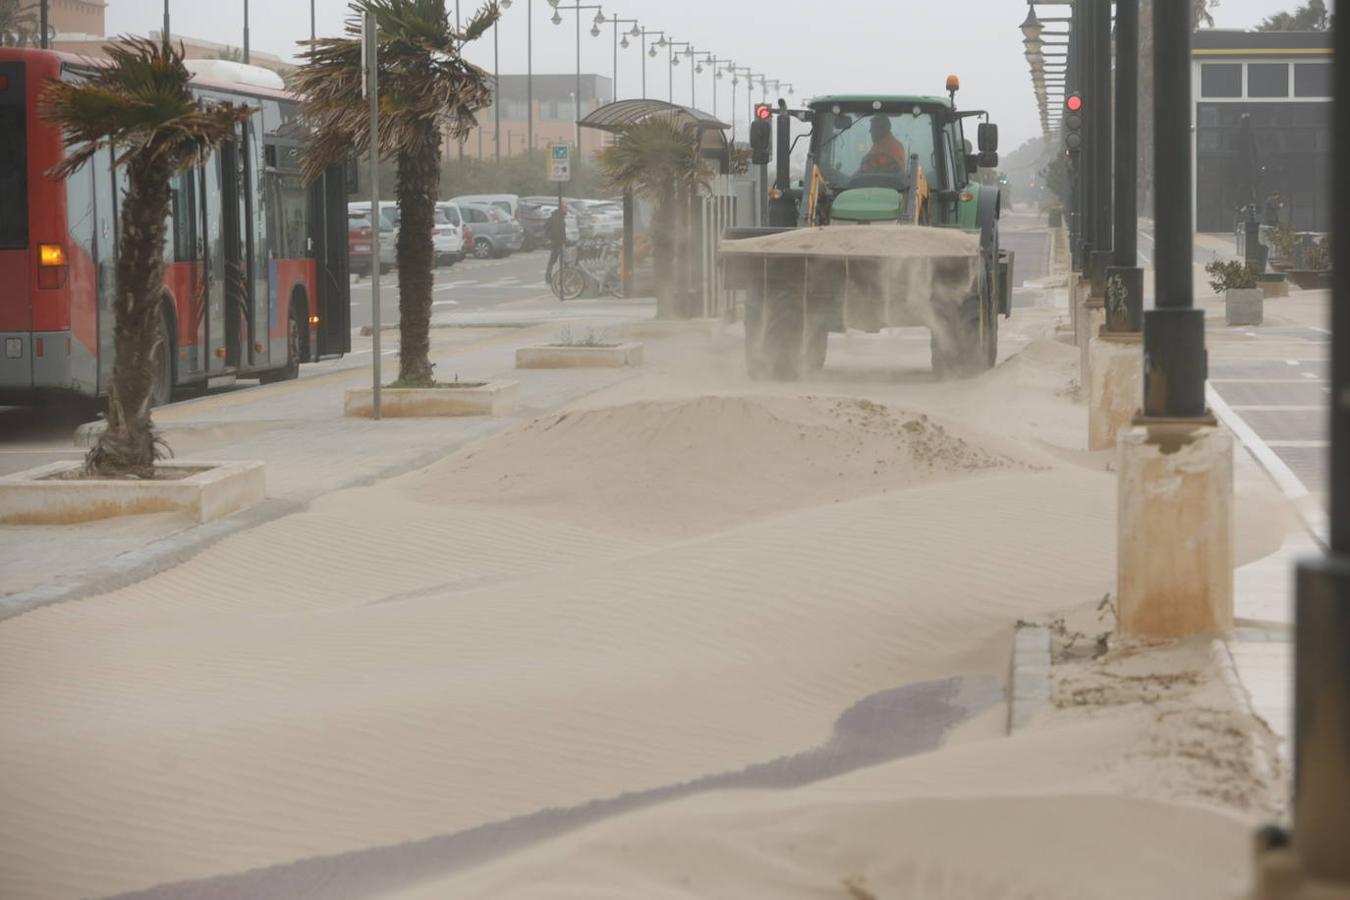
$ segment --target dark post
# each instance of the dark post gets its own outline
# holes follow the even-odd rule
[[[48,34],[49,0],[40,0],[39,9],[39,26],[40,30],[39,41],[40,48],[44,49],[48,49],[49,45]]]
[[[1093,153],[1095,137],[1093,133],[1094,117],[1089,109],[1084,117],[1083,148],[1073,156],[1076,172],[1075,188],[1078,225],[1078,271],[1087,272],[1095,237],[1095,229],[1092,218],[1096,205]],[[1080,91],[1089,105],[1099,102],[1099,98],[1093,96],[1092,61],[1090,42],[1096,5],[1089,0],[1075,5],[1071,24],[1074,31],[1071,41],[1075,47],[1076,69],[1074,89]]]
[[[1089,53],[1092,59],[1092,106],[1088,112],[1092,122],[1092,142],[1094,166],[1095,235],[1093,248],[1104,253],[1112,248],[1112,181],[1111,24],[1111,0],[1087,0],[1084,4],[1093,7],[1093,28]],[[1101,277],[1103,281],[1107,258],[1103,256]]]
[[[1304,562],[1298,568],[1296,605],[1295,700],[1295,789],[1293,849],[1306,877],[1339,889],[1350,887],[1350,854],[1346,854],[1346,840],[1350,830],[1350,272],[1343,263],[1333,268],[1330,421],[1329,555]],[[1350,151],[1350,62],[1350,33],[1343,27],[1335,30],[1333,129],[1333,160]],[[1339,261],[1350,261],[1350,176],[1343,166],[1332,166],[1333,209],[1332,256]]]
[[[1138,61],[1139,0],[1116,0],[1116,64],[1114,150],[1114,265],[1107,269],[1105,320],[1106,331],[1113,333],[1137,333],[1143,329],[1143,271],[1137,265],[1137,192]]]
[[[246,64],[251,63],[250,46],[249,15],[249,4],[248,0],[244,0],[243,7],[244,20],[243,33],[242,61]]]
[[[623,195],[623,227],[624,231],[623,240],[623,290],[626,297],[633,297],[633,276],[635,261],[635,250],[634,246],[635,236],[635,207],[633,194],[631,188],[625,188]]]
[[[1146,418],[1199,418],[1206,415],[1204,390],[1207,368],[1203,311],[1193,308],[1193,259],[1191,149],[1191,5],[1174,2],[1153,3],[1154,83],[1168,88],[1155,92],[1154,126],[1155,208],[1155,308],[1144,314],[1143,371],[1143,413]]]

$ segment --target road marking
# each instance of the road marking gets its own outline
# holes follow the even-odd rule
[[[1272,478],[1285,496],[1293,501],[1309,495],[1308,489],[1289,467],[1243,418],[1230,407],[1212,386],[1206,385],[1206,400],[1213,411]]]
[[[1262,412],[1322,412],[1327,408],[1323,405],[1279,405],[1257,404],[1250,404],[1246,405],[1233,405],[1229,407],[1233,410],[1239,412],[1257,411]]]
[[[1314,373],[1303,373],[1306,378],[1215,378],[1209,379],[1209,383],[1214,384],[1306,384],[1308,379],[1318,379]]]
[[[1298,367],[1301,364],[1299,360],[1292,359],[1288,359],[1285,361],[1288,366]]]
[[[1274,448],[1291,448],[1300,449],[1304,448],[1313,449],[1329,448],[1329,441],[1325,440],[1266,440],[1267,446]]]
[[[459,305],[459,302],[454,300],[436,300],[438,301],[433,301],[432,306],[455,306]]]

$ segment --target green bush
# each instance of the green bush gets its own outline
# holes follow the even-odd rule
[[[1320,271],[1328,270],[1331,266],[1329,238],[1324,236],[1317,242],[1308,247],[1304,252],[1303,262],[1306,269]]]
[[[1217,260],[1206,265],[1206,272],[1211,276],[1210,285],[1215,292],[1221,294],[1229,290],[1250,289],[1258,286],[1257,272],[1255,268],[1240,260],[1221,261]]]
[[[1292,258],[1297,240],[1297,233],[1291,224],[1286,222],[1276,226],[1270,231],[1269,240],[1275,256],[1286,259]]]

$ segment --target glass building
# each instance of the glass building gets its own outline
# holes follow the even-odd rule
[[[1195,221],[1198,232],[1232,232],[1239,209],[1254,200],[1260,215],[1268,196],[1278,193],[1284,202],[1279,217],[1301,231],[1329,231],[1331,216],[1330,200],[1332,52],[1332,35],[1322,32],[1249,32],[1202,30],[1193,39]]]

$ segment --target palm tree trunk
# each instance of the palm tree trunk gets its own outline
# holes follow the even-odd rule
[[[654,218],[653,237],[653,271],[657,301],[657,319],[671,319],[676,317],[675,303],[676,293],[674,279],[675,202],[673,190],[662,196]]]
[[[399,269],[400,347],[400,384],[431,386],[434,382],[433,366],[429,359],[429,335],[434,273],[434,251],[433,236],[435,204],[440,180],[440,142],[438,134],[422,141],[417,149],[400,153],[398,159],[397,195],[400,206],[400,223],[397,244],[397,260]]]
[[[127,163],[128,185],[121,212],[114,309],[114,363],[108,404],[107,427],[86,458],[86,471],[102,477],[153,477],[155,442],[150,411],[157,352],[163,339],[161,311],[166,223],[169,211],[169,172],[154,161],[134,158]]]

